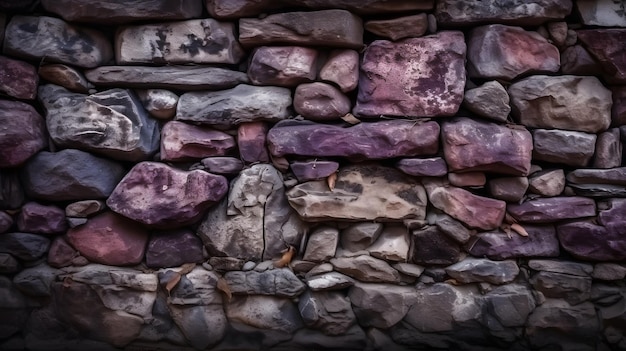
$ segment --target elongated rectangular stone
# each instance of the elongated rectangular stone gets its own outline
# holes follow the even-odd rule
[[[561,220],[595,216],[596,214],[596,205],[594,200],[589,198],[572,196],[574,197],[563,197],[541,198],[528,201],[521,204],[509,204],[506,209],[510,215],[518,221],[526,223],[549,223]]]
[[[487,22],[508,24],[525,25],[529,26],[538,25],[550,20],[555,20],[562,19],[570,14],[573,5],[571,0],[539,0],[530,2],[525,0],[442,0],[437,2],[435,14],[437,19],[437,22],[444,26],[453,25],[468,25]]]
[[[117,64],[157,63],[161,64],[174,63],[195,63],[199,64],[214,63],[236,64],[242,58],[243,52],[235,37],[233,23],[219,22],[213,19],[197,19],[184,21],[123,27],[117,32],[115,52]]]
[[[354,160],[379,159],[425,155],[432,155],[437,152],[439,140],[439,125],[432,121],[421,123],[404,120],[392,120],[369,123],[361,123],[349,128],[345,128],[335,125],[320,124],[309,122],[286,121],[278,124],[271,129],[268,134],[268,146],[272,155],[280,157],[290,155],[321,157],[346,157]]]

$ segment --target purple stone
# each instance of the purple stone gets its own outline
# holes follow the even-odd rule
[[[415,158],[408,158],[399,160],[395,166],[404,173],[415,176],[425,176],[440,177],[446,175],[448,171],[446,161],[440,157],[434,157],[425,159]]]
[[[332,161],[311,161],[307,162],[295,162],[291,163],[290,167],[292,171],[298,180],[298,181],[303,182],[311,180],[323,179],[334,173],[338,170],[339,163]]]
[[[216,174],[224,175],[228,175],[237,174],[243,169],[244,165],[240,159],[232,157],[209,157],[211,158],[206,158],[201,161],[202,164],[208,172]]]
[[[51,205],[44,205],[34,202],[28,202],[22,206],[21,210],[17,218],[17,226],[20,231],[25,232],[44,234],[50,234],[61,233],[67,230],[68,227],[65,216],[65,211],[57,206]]]
[[[518,221],[528,223],[548,223],[560,220],[596,216],[596,205],[593,199],[582,197],[553,197],[551,198],[540,198],[528,201],[521,204],[508,204],[507,209],[508,213]]]
[[[14,101],[0,100],[0,125],[2,125],[0,132],[0,168],[12,167],[18,166],[41,150],[47,145],[44,119],[39,115],[33,107],[25,103]]]
[[[148,267],[159,268],[172,267],[176,267],[186,263],[201,263],[203,260],[202,250],[203,246],[201,239],[189,230],[178,230],[170,232],[154,234],[151,236],[146,253],[146,263]]]
[[[494,260],[501,260],[513,258],[530,257],[557,257],[559,254],[559,243],[554,226],[546,226],[530,225],[524,224],[523,228],[528,232],[529,236],[523,236],[513,233],[510,236],[500,230],[480,233],[478,234],[466,244],[466,249],[472,256],[479,257],[487,257]]]
[[[31,100],[35,98],[37,93],[37,87],[39,80],[36,68],[27,62],[11,59],[0,55],[0,91],[19,99],[27,99]]]
[[[0,212],[0,234],[6,232],[10,229],[14,222],[12,217],[7,212],[1,211]]]

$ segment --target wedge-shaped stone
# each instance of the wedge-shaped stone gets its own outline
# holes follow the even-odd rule
[[[437,265],[447,265],[457,263],[461,256],[461,251],[459,245],[447,234],[442,230],[436,226],[427,226],[412,232],[412,244],[411,261],[416,264],[424,266]]]
[[[309,122],[286,121],[276,125],[269,131],[267,139],[269,149],[272,155],[280,157],[290,155],[321,157],[344,157],[354,160],[381,159],[435,154],[438,149],[440,126],[435,122],[416,123],[404,120],[395,120],[370,123],[361,123],[348,128],[327,124],[320,124]]]
[[[437,2],[435,13],[438,22],[442,25],[468,25],[485,22],[509,24],[529,26],[541,24],[548,21],[562,19],[569,15],[572,9],[572,0],[545,0],[533,1],[532,5],[525,0],[490,0],[486,1],[476,0],[444,0]]]
[[[164,66],[160,67],[140,66],[104,66],[86,71],[85,75],[89,81],[98,86],[108,86],[138,88],[155,88],[185,90],[218,90],[231,88],[239,84],[249,82],[246,73],[217,67],[197,66]]]
[[[527,31],[520,27],[515,27],[495,24],[475,28],[470,32],[468,44],[468,73],[470,77],[477,78],[511,80],[523,74],[543,72],[555,72],[559,70],[560,64],[560,53],[556,46],[551,44],[537,32]]]
[[[561,220],[595,216],[596,214],[596,205],[594,200],[582,197],[554,197],[550,198],[540,198],[528,201],[521,204],[508,204],[507,209],[508,213],[519,222],[536,223],[549,223]]]
[[[622,84],[626,84],[626,55],[624,52],[624,43],[626,40],[626,28],[621,29],[599,29],[581,30],[576,32],[579,39],[587,49],[599,62],[603,70],[605,78],[611,83]],[[624,19],[626,22],[626,16],[622,15]]]
[[[256,46],[275,43],[288,44],[300,44],[312,46],[327,46],[359,49],[363,48],[363,26],[360,18],[347,11],[335,9],[305,12],[290,12],[271,15],[261,19],[249,18],[239,19],[239,41],[246,46]]]
[[[114,211],[122,215],[147,225],[165,228],[179,227],[196,222],[204,215],[205,211],[224,197],[228,190],[228,183],[225,177],[199,170],[187,171],[178,170],[164,164],[155,162],[141,162],[133,167],[119,183],[107,200],[107,205]]]
[[[290,114],[290,107],[292,103],[291,92],[288,88],[267,86],[253,86],[241,84],[231,89],[211,92],[192,92],[186,93],[181,96],[177,107],[176,120],[192,122],[193,123],[232,126],[242,123],[261,120],[275,122],[288,118]]]
[[[59,86],[49,84],[39,87],[39,97],[46,110],[46,122],[50,136],[55,144],[61,147],[81,149],[101,154],[116,159],[131,161],[138,161],[146,159],[157,151],[160,137],[157,122],[148,115],[136,95],[131,90],[113,89],[89,95],[73,93]]]
[[[533,145],[531,134],[522,126],[512,127],[460,117],[443,123],[442,128],[442,141],[445,160],[450,170],[459,171],[483,171],[522,176],[529,175]]]
[[[281,297],[292,298],[297,296],[305,290],[306,286],[291,270],[283,268],[270,270],[263,272],[249,271],[245,272],[241,271],[233,271],[225,273],[224,278],[232,294],[239,295],[269,295]]]
[[[222,63],[233,64],[238,63],[243,56],[243,52],[235,37],[233,23],[219,22],[213,19],[208,18],[174,22],[166,22],[158,24],[150,24],[124,27],[118,30],[116,37],[116,45],[115,50],[116,60],[119,65],[145,63],[165,64],[188,63],[204,64],[211,63]]]
[[[38,72],[39,76],[50,83],[61,86],[73,92],[82,93],[89,93],[90,90],[95,88],[85,77],[81,70],[65,64],[48,64],[44,65],[40,65]]]
[[[233,136],[220,131],[175,121],[170,121],[164,125],[162,129],[161,148],[161,159],[168,161],[181,161],[197,159],[213,156],[223,156],[235,149],[236,143]]]
[[[509,103],[510,103],[510,98],[505,88],[497,81],[489,81],[478,87],[471,89],[465,91],[463,105],[471,111],[483,117],[502,122],[506,121],[511,110]]]
[[[335,267],[335,270],[363,282],[380,283],[395,283],[400,280],[400,275],[398,271],[393,268],[383,260],[378,259],[367,255],[362,255],[355,257],[340,257],[331,259],[330,263]]]
[[[411,38],[393,42],[382,40],[375,41],[368,46],[362,60],[357,103],[353,111],[355,115],[375,117],[382,115],[417,117],[450,116],[457,112],[462,101],[465,82],[465,60],[466,46],[463,33],[458,31],[444,31],[437,34],[419,38]]]
[[[511,100],[512,113],[519,122],[527,127],[542,128],[555,128],[569,130],[595,133],[603,131],[609,127],[611,120],[611,91],[605,88],[597,77],[565,75],[561,76],[551,76],[537,75],[523,79],[512,84],[508,90]]]
[[[319,221],[331,219],[335,220],[362,221],[374,220],[387,221],[400,221],[404,219],[425,219],[426,195],[424,189],[417,181],[394,169],[376,165],[354,165],[339,169],[334,188],[330,190],[326,181],[313,181],[297,185],[286,193],[290,204],[305,221]]]
[[[315,79],[317,72],[317,65],[318,51],[311,48],[299,46],[262,46],[255,49],[249,62],[248,69],[248,76],[253,85],[269,85],[289,87],[294,87],[301,83],[309,82]]]
[[[46,139],[45,123],[43,119],[31,105],[16,101],[0,100],[0,123],[3,127],[0,130],[0,168],[14,167],[22,164],[28,159],[44,148],[47,144]]]
[[[320,80],[333,82],[339,87],[341,91],[345,93],[353,90],[357,87],[359,75],[359,54],[356,50],[346,49],[336,49],[329,52],[327,59],[323,66],[320,68],[319,75]]]
[[[44,59],[49,62],[56,62],[69,64],[74,66],[92,68],[106,63],[114,57],[111,45],[106,37],[98,31],[68,24],[60,19],[50,17],[22,16],[13,16],[6,29],[3,52],[10,55],[36,60]]]
[[[202,0],[133,0],[121,2],[114,0],[98,0],[94,1],[78,0],[43,0],[42,4],[45,10],[59,15],[67,21],[75,22],[98,23],[107,25],[147,20],[178,20],[199,17],[202,13]]]
[[[524,224],[523,227],[529,235],[525,237],[520,235],[509,235],[500,230],[496,231],[480,233],[475,236],[467,244],[467,250],[472,256],[479,257],[487,257],[494,260],[500,260],[512,258],[535,257],[559,257],[559,243],[554,226],[543,226]]]
[[[554,129],[535,129],[533,132],[533,158],[536,160],[558,163],[579,167],[586,167],[589,163],[594,154],[596,144],[597,136],[589,133]]]

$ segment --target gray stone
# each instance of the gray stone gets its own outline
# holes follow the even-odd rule
[[[401,273],[408,276],[417,277],[421,276],[425,268],[422,266],[417,265],[410,263],[406,263],[400,262],[402,263],[397,263],[391,266],[397,270]]]
[[[124,175],[124,168],[119,164],[110,160],[104,159],[79,150],[66,149],[58,152],[51,152],[43,151],[36,155],[27,162],[23,170],[23,179],[24,187],[28,195],[33,198],[50,201],[67,201],[93,199],[103,199],[110,195],[117,184]]]
[[[256,46],[275,43],[281,43],[286,44],[340,47],[355,49],[361,49],[363,45],[363,28],[361,19],[349,12],[344,10],[333,9],[329,10],[302,12],[289,12],[270,15],[262,19],[244,18],[239,21],[239,42],[245,46]]]
[[[622,155],[623,147],[620,138],[620,133],[618,128],[612,128],[598,135],[596,143],[594,159],[591,166],[594,168],[606,169],[618,167],[622,164]]]
[[[232,294],[237,295],[270,295],[289,298],[295,297],[299,295],[305,290],[306,286],[287,268],[270,270],[263,272],[249,271],[245,272],[241,271],[233,271],[225,273],[224,278]]]
[[[20,166],[27,160],[45,147],[47,143],[46,140],[45,121],[31,105],[16,101],[0,100],[0,125],[4,126],[0,132],[0,167],[4,168]]]
[[[534,143],[533,155],[534,159],[548,162],[564,164],[569,166],[584,167],[589,164],[594,154],[597,135],[583,132],[569,131],[553,129],[537,129],[533,131],[533,145]]]
[[[418,230],[414,230],[412,234],[412,250],[410,260],[415,263],[421,265],[447,265],[455,263],[461,258],[461,253],[459,245],[446,234],[444,234],[437,226],[428,226]]]
[[[0,208],[5,209],[18,209],[22,204],[24,202],[25,198],[22,182],[25,182],[25,176],[20,174],[19,170],[0,169]]]
[[[370,246],[367,249],[371,256],[381,259],[389,261],[406,262],[409,256],[410,240],[410,234],[408,229],[404,226],[392,225],[387,225],[382,231],[376,241]]]
[[[505,177],[501,178],[489,179],[488,186],[490,192],[493,197],[501,200],[513,202],[517,202],[521,200],[529,187],[529,182],[527,177]]]
[[[308,83],[298,85],[293,98],[295,111],[303,117],[310,120],[324,121],[339,119],[351,111],[351,103],[349,98],[336,88],[331,85],[320,82]]]
[[[340,89],[344,93],[354,90],[358,86],[359,72],[359,55],[356,50],[344,49],[334,49],[329,52],[326,61],[320,69],[319,74],[319,79],[325,81],[335,83]]]
[[[157,122],[148,116],[141,103],[131,90],[113,89],[89,95],[73,93],[59,86],[50,84],[39,87],[39,97],[46,110],[46,121],[49,133],[54,143],[63,148],[76,148],[101,154],[116,159],[135,162],[147,159],[158,150],[159,142],[159,131]]]
[[[561,194],[565,187],[565,175],[563,169],[558,169],[554,170],[546,170],[533,174],[529,179],[529,189],[532,193],[547,197],[557,196]]]
[[[524,224],[523,228],[530,234],[526,237],[513,234],[510,236],[501,231],[496,231],[480,233],[467,243],[466,248],[467,252],[476,257],[487,257],[494,260],[501,260],[513,258],[534,257],[558,257],[560,250],[556,232],[554,226],[541,226]]]
[[[454,186],[459,187],[482,188],[486,183],[486,176],[484,172],[467,172],[463,173],[448,173],[447,178],[449,183]]]
[[[461,261],[445,268],[446,273],[458,282],[463,284],[478,282],[486,282],[491,284],[500,285],[512,282],[520,272],[519,268],[514,260],[493,261],[488,259],[481,259],[469,257]]]
[[[0,274],[8,274],[6,275],[14,274],[20,272],[21,266],[17,259],[12,255],[8,253],[0,253]]]
[[[104,201],[94,200],[82,200],[84,201],[79,201],[68,204],[65,209],[65,215],[68,217],[73,217],[86,218],[101,212],[106,209],[106,205]]]
[[[57,18],[42,16],[26,16],[18,15],[13,16],[6,29],[3,52],[7,54],[34,60],[44,59],[51,62],[63,63],[75,66],[90,68],[108,63],[114,57],[110,42],[102,33],[89,28],[71,25]]]
[[[287,87],[294,87],[301,83],[309,82],[315,79],[316,75],[318,51],[312,48],[300,46],[262,46],[256,48],[253,52],[248,67],[248,76],[252,84],[257,85],[271,85]]]
[[[589,277],[592,273],[594,269],[593,265],[586,263],[582,263],[570,261],[553,260],[543,259],[533,259],[528,261],[528,266],[532,269],[538,271],[550,272],[555,273],[560,273],[569,275],[585,277]]]
[[[339,167],[339,163],[334,161],[314,160],[315,161],[301,162],[296,161],[290,164],[290,168],[300,183],[312,180],[324,179],[333,174],[337,171]]]
[[[521,204],[509,204],[507,207],[507,212],[518,221],[528,223],[550,223],[561,220],[595,216],[596,214],[596,204],[592,199],[581,197],[562,197],[540,198],[527,201]]]
[[[400,17],[384,20],[371,20],[366,22],[364,26],[365,30],[379,36],[395,41],[405,38],[414,37],[420,37],[426,33],[428,25],[427,15],[424,13],[419,13],[421,14]]]
[[[289,108],[292,102],[290,89],[280,87],[260,87],[241,84],[234,88],[212,92],[189,92],[180,96],[175,119],[181,121],[203,124],[233,126],[241,123],[262,120],[273,122],[277,122],[290,116]]]
[[[243,169],[244,165],[242,161],[237,158],[231,157],[210,157],[202,160],[201,162],[202,164],[208,172],[216,174],[227,175],[237,174]]]
[[[7,233],[0,235],[0,253],[7,253],[21,260],[32,261],[42,257],[48,250],[50,246],[50,239],[40,235],[35,234],[14,232],[16,233]]]
[[[339,229],[323,226],[317,228],[309,235],[303,257],[303,260],[317,262],[324,262],[335,256],[335,253],[339,239]]]
[[[556,128],[583,132],[596,133],[607,129],[611,121],[611,91],[605,88],[597,77],[574,76],[570,75],[556,76],[535,75],[518,81],[512,84],[508,89],[511,100],[512,113],[519,122],[527,127],[542,128]]]
[[[450,216],[444,213],[436,215],[433,223],[429,219],[429,224],[433,224],[438,227],[440,231],[447,235],[452,239],[460,243],[464,243],[468,241],[475,233],[475,231],[472,231],[465,227],[461,222],[456,220]]]
[[[582,45],[573,45],[564,49],[561,54],[561,73],[569,75],[599,75],[603,73],[598,63]]]
[[[208,265],[211,267],[206,267],[206,263],[202,265],[208,269],[217,271],[221,272],[226,271],[239,271],[243,270],[244,261],[237,258],[231,257],[224,257],[214,256],[208,259]]]
[[[502,122],[506,121],[511,110],[509,103],[509,96],[505,88],[497,81],[489,81],[480,86],[472,89],[465,90],[463,105],[471,111],[483,117]]]
[[[234,297],[232,301],[226,304],[226,314],[230,322],[236,322],[262,329],[269,329],[291,334],[302,327],[303,323],[297,306],[289,299],[280,298],[272,296],[258,296],[252,295],[243,297]]]
[[[492,316],[503,326],[508,328],[513,327],[523,327],[527,321],[528,315],[535,309],[536,303],[532,291],[527,286],[513,283],[501,286],[494,289],[484,296],[484,308],[483,313]]]
[[[506,1],[497,0],[483,1],[445,0],[437,2],[435,13],[438,23],[445,26],[456,25],[468,25],[485,22],[532,26],[536,26],[548,21],[562,19],[569,15],[572,9],[572,0],[543,0],[534,2],[530,7],[527,2],[522,0]]]
[[[600,280],[605,280],[609,281],[614,280],[623,280],[626,276],[626,268],[623,264],[611,263],[596,263],[594,267],[592,274],[592,278]]]
[[[330,259],[330,263],[334,266],[336,270],[351,277],[363,282],[380,283],[394,283],[398,281],[400,277],[399,272],[388,265],[385,261],[366,255],[361,255],[353,258],[341,257]]]
[[[46,64],[39,67],[38,73],[40,77],[53,84],[61,86],[70,91],[78,93],[89,93],[91,89],[95,88],[78,69],[72,67],[64,64]]]
[[[11,228],[14,223],[13,217],[8,213],[4,211],[0,211],[0,234],[6,232]]]
[[[448,171],[446,162],[442,157],[434,157],[432,158],[405,158],[398,161],[395,165],[396,168],[409,175],[421,177],[421,176],[438,177],[446,175]]]
[[[16,223],[19,231],[28,233],[47,234],[57,234],[65,232],[67,229],[66,219],[64,210],[54,205],[44,205],[34,202],[28,202],[23,205],[20,212],[17,217]]]
[[[351,305],[351,301],[341,293],[335,292],[312,292],[308,291],[300,296],[298,303],[298,307],[304,323],[307,327],[319,330],[328,335],[340,335],[345,333],[357,322]]]
[[[383,224],[374,222],[361,222],[359,223],[353,224],[341,231],[340,239],[342,248],[346,250],[355,252],[357,251],[366,249],[376,241],[383,229]]]
[[[331,190],[325,181],[312,181],[297,185],[286,193],[290,204],[305,221],[321,221],[327,219],[361,221],[377,220],[390,221],[400,221],[406,219],[423,219],[425,215],[426,194],[422,186],[416,180],[411,179],[395,169],[374,165],[352,165],[340,169],[337,175],[335,187]]]
[[[351,278],[343,274],[336,272],[330,272],[318,275],[313,275],[306,278],[306,283],[309,288],[314,291],[342,290],[353,285],[354,285],[355,281]],[[331,267],[332,270],[332,264]]]
[[[607,0],[579,0],[576,2],[578,13],[580,14],[583,24],[592,26],[615,27],[626,27],[626,15],[624,12],[623,3]]]
[[[60,271],[45,264],[41,264],[34,267],[27,268],[21,271],[13,278],[13,282],[16,287],[25,294],[31,296],[44,297],[51,296],[51,285],[56,279],[60,272]]]
[[[169,121],[161,128],[161,141],[160,154],[161,160],[177,162],[184,161],[189,161],[214,156],[224,156],[234,151],[237,145],[234,137],[224,132],[201,126],[197,126],[177,121]]]
[[[218,63],[235,64],[239,62],[243,55],[243,51],[235,37],[234,23],[220,22],[210,18],[181,21],[122,27],[116,32],[116,61],[118,65],[128,65],[145,63],[166,64],[183,64],[190,63],[201,64]]]
[[[357,283],[348,290],[348,296],[353,306],[354,313],[361,326],[387,329],[394,325],[404,318],[411,306],[417,302],[418,291],[413,287],[404,287],[386,284],[371,284]]]
[[[560,48],[564,47],[567,39],[567,35],[568,27],[567,22],[563,21],[558,22],[553,22],[547,23],[547,29],[550,34],[550,38],[555,45]]]
[[[80,253],[69,244],[65,235],[62,236],[57,236],[53,239],[48,252],[47,259],[47,263],[52,267],[59,268],[66,267],[72,265],[75,261],[75,259],[80,259]],[[83,219],[85,222],[80,225],[87,223],[87,219]]]
[[[178,101],[178,96],[174,93],[168,90],[162,89],[153,89],[139,90],[136,91],[139,98],[147,112],[152,116],[159,119],[165,119],[165,120],[173,118],[175,114]]]

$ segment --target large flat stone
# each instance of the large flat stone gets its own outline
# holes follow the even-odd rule
[[[598,29],[580,30],[576,32],[578,38],[587,49],[598,61],[603,69],[605,78],[611,83],[622,84],[626,84],[626,54],[623,48],[623,44],[626,40],[626,28],[622,29]],[[623,17],[625,22],[626,17]]]
[[[0,100],[0,124],[3,126],[0,130],[0,167],[3,168],[19,166],[45,147],[47,143],[46,138],[45,121],[31,105],[16,101]]]
[[[73,22],[99,23],[107,25],[147,20],[158,20],[162,21],[171,20],[177,20],[200,17],[202,13],[202,0],[132,0],[121,3],[119,1],[111,0],[83,1],[85,0],[43,0],[41,3],[46,11],[54,13],[61,16],[64,20]]]
[[[29,63],[22,61],[9,58],[4,56],[0,56],[0,92],[6,93],[8,95],[20,99],[27,99],[31,100],[35,98],[37,93],[37,87],[39,80],[36,68]]]
[[[356,221],[378,220],[383,221],[400,221],[406,219],[424,219],[425,215],[426,195],[424,189],[417,181],[394,169],[375,165],[355,165],[342,168],[338,171],[335,187],[331,190],[325,181],[313,181],[297,185],[286,193],[290,204],[305,221],[341,220]]]
[[[395,283],[400,279],[400,275],[398,271],[393,268],[383,260],[378,259],[367,255],[361,255],[356,257],[340,257],[331,259],[330,262],[337,271],[363,282],[378,283]]]
[[[512,113],[519,122],[527,127],[542,128],[554,128],[594,133],[606,130],[611,122],[611,92],[603,86],[597,77],[565,75],[561,76],[551,76],[537,75],[523,79],[512,84],[508,90],[511,100]]]
[[[572,9],[572,0],[544,0],[534,1],[530,7],[526,0],[491,0],[487,1],[473,0],[444,0],[437,2],[435,13],[439,25],[448,26],[469,25],[486,22],[530,26],[536,26],[548,21],[552,21],[562,19],[569,15]]]
[[[480,233],[475,236],[467,243],[466,248],[468,252],[475,257],[487,257],[494,260],[501,260],[513,258],[536,257],[558,257],[560,252],[559,241],[554,227],[549,225],[544,226],[524,224],[523,227],[530,234],[526,237],[514,234],[508,235],[502,231],[496,231]]]
[[[167,161],[184,161],[204,158],[214,156],[223,156],[234,150],[236,146],[235,140],[232,136],[221,131],[199,126],[196,126],[176,121],[170,121],[164,125],[162,129],[161,146],[161,159]]]
[[[446,161],[440,157],[435,157],[431,158],[408,158],[400,159],[395,165],[396,168],[409,175],[418,176],[440,177],[446,175],[448,172]]]
[[[270,15],[262,19],[244,18],[239,20],[239,41],[246,46],[256,46],[276,43],[302,45],[341,47],[356,49],[361,49],[363,45],[363,28],[361,19],[353,14],[344,10],[335,9],[305,12],[289,12]]]
[[[439,125],[435,122],[415,123],[411,121],[397,120],[369,123],[360,123],[348,128],[327,124],[319,124],[308,122],[287,121],[276,125],[268,132],[267,140],[269,149],[271,154],[278,157],[291,155],[321,157],[330,157],[335,156],[348,158],[352,160],[380,159],[426,155],[431,155],[437,153],[439,138]]]
[[[6,54],[34,60],[40,60],[45,58],[46,61],[64,63],[80,67],[90,68],[102,65],[112,59],[113,53],[110,42],[103,34],[93,29],[71,25],[58,18],[17,15],[13,17],[7,26],[5,36],[3,51]]]
[[[577,169],[567,174],[566,178],[569,183],[580,184],[599,184],[626,185],[626,167],[617,167],[619,168],[605,169]]]
[[[495,24],[473,28],[469,35],[467,56],[468,60],[468,76],[474,78],[511,80],[521,75],[532,73],[549,72],[555,72],[559,70],[560,64],[560,56],[558,48],[551,44],[537,32],[527,31],[520,27],[515,27]]]
[[[184,66],[163,66],[159,67],[143,66],[104,66],[89,70],[85,74],[88,80],[97,86],[108,86],[138,88],[151,88],[174,89],[186,91],[191,90],[218,90],[231,88],[239,84],[248,82],[248,78],[245,73],[224,68],[203,66]]]
[[[506,209],[510,215],[518,221],[528,223],[550,223],[561,220],[595,216],[596,214],[596,205],[594,200],[582,197],[554,197],[550,198],[540,198],[527,201],[521,204],[509,204]]]
[[[437,34],[418,38],[411,38],[393,42],[382,40],[373,41],[367,48],[362,59],[357,103],[353,111],[355,115],[374,117],[382,115],[418,117],[451,116],[457,112],[462,101],[465,81],[465,60],[466,46],[463,33],[458,31],[444,31]]]
[[[194,63],[199,64],[220,63],[233,64],[238,63],[243,56],[243,52],[234,35],[235,28],[233,23],[219,22],[213,19],[208,18],[183,21],[123,27],[116,32],[116,42],[115,53],[117,65],[149,63],[160,64]]]
[[[530,169],[531,157],[533,148],[531,134],[523,127],[509,127],[492,123],[461,117],[442,123],[442,141],[445,160],[450,170],[463,172],[468,171],[482,171],[522,176],[528,175]]]
[[[596,145],[597,135],[589,133],[554,129],[535,129],[533,132],[533,158],[536,160],[558,163],[579,167],[586,167],[589,163],[594,154]]]
[[[233,126],[242,123],[262,120],[273,122],[277,122],[290,116],[289,109],[292,103],[291,92],[288,88],[267,86],[254,86],[242,84],[230,89],[211,92],[191,92],[183,94],[179,100],[175,119],[200,124],[207,124]]]

